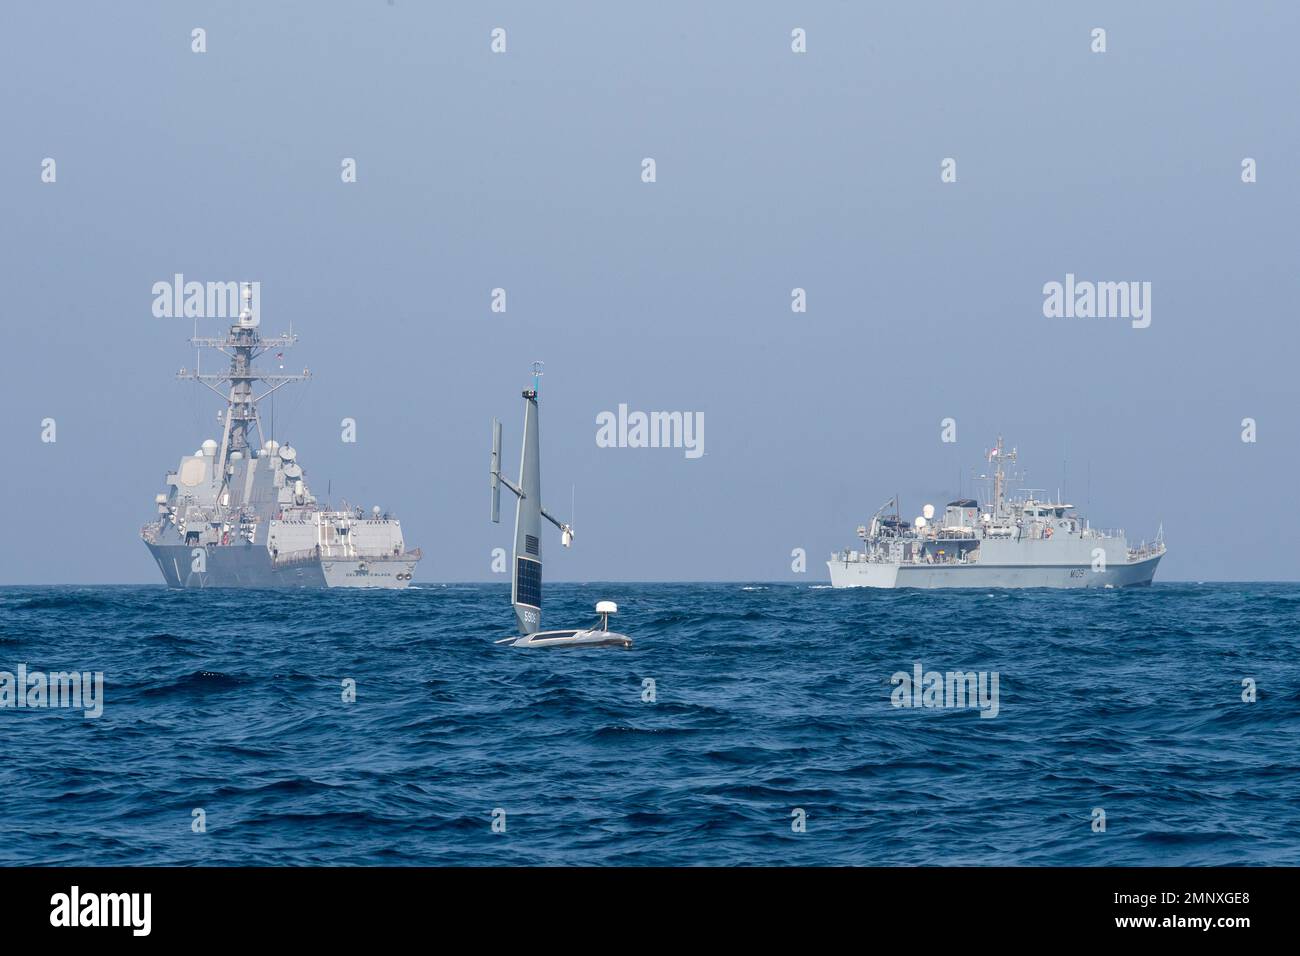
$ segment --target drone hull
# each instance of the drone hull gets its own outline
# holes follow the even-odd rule
[[[608,646],[631,647],[632,641],[627,636],[613,632],[598,630],[563,630],[561,631],[544,631],[523,635],[512,642],[509,646],[518,647],[597,647]]]

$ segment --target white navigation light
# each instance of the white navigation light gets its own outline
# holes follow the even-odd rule
[[[914,522],[915,528],[919,530],[924,528],[927,523],[926,518],[922,516],[917,516]]]
[[[933,519],[935,513],[935,509],[933,505],[928,503],[923,506],[922,514],[927,521]]]

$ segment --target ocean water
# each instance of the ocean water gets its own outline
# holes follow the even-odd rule
[[[759,864],[1029,864],[1033,865],[1300,864],[1300,584],[1164,584],[1129,591],[873,592],[786,585],[547,585],[546,625],[585,624],[597,598],[617,599],[633,649],[525,650],[494,646],[512,622],[506,585],[424,586],[404,592],[169,592],[159,587],[0,587],[0,671],[103,671],[103,716],[65,709],[0,708],[0,864]],[[892,675],[922,670],[998,673],[997,716],[981,717],[981,707],[894,707]],[[1245,678],[1255,681],[1257,700],[1242,701]],[[356,702],[344,702],[343,681],[355,680]],[[1094,809],[1105,811],[1105,832],[1094,832]],[[206,830],[194,833],[195,809],[202,809]]]

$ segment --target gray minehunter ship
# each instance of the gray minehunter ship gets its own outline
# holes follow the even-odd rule
[[[996,465],[993,475],[983,476],[993,486],[987,503],[962,498],[949,502],[938,520],[931,504],[911,523],[898,512],[897,496],[886,503],[858,533],[864,544],[863,550],[845,550],[831,556],[828,566],[833,587],[918,588],[1075,588],[1149,585],[1165,549],[1161,530],[1152,543],[1130,547],[1123,531],[1096,530],[1074,512],[1074,505],[1037,499],[1027,488],[1019,495],[1008,496],[1009,477],[1003,465],[1017,461],[1016,450],[1004,451],[1001,435],[987,459]],[[892,504],[894,514],[884,514]]]
[[[257,317],[250,308],[251,289],[243,288],[243,310],[225,338],[192,338],[196,348],[214,348],[230,358],[229,369],[215,374],[181,371],[177,377],[202,383],[226,400],[222,440],[207,439],[198,451],[181,459],[177,468],[166,476],[167,491],[156,496],[157,518],[142,528],[142,537],[170,587],[309,588],[406,588],[422,552],[406,548],[399,521],[375,507],[369,515],[359,508],[333,510],[318,503],[306,483],[305,473],[292,446],[264,438],[257,403],[284,385],[306,379],[311,374],[269,374],[253,367],[254,360],[268,350],[292,347],[297,336],[261,337]],[[256,397],[253,386],[260,381],[269,387]],[[218,386],[229,382],[228,394]]]

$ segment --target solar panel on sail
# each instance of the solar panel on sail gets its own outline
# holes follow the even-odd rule
[[[519,557],[517,561],[516,580],[516,603],[528,605],[541,608],[541,563]]]

